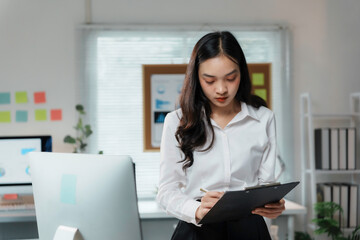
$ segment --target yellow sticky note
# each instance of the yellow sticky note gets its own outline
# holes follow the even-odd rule
[[[254,92],[254,94],[260,97],[266,101],[267,101],[267,90],[265,89],[255,89]]]
[[[252,76],[252,82],[253,86],[264,86],[264,73],[253,73]]]
[[[47,120],[47,111],[44,109],[39,109],[35,110],[35,120],[38,121],[43,121]]]
[[[10,123],[11,121],[11,115],[10,111],[0,111],[0,123]]]
[[[27,92],[23,91],[24,92],[16,92],[15,95],[15,102],[19,104],[20,103],[27,103],[28,101]]]

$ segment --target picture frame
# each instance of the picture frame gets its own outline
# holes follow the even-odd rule
[[[159,64],[155,65],[142,65],[143,73],[143,83],[144,129],[144,151],[159,151],[163,122],[166,114],[171,111],[176,109],[175,107],[178,95],[179,95],[186,72],[187,64]]]

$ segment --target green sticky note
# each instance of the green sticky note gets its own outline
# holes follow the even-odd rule
[[[11,121],[11,112],[9,111],[0,111],[0,123],[10,123]]]
[[[260,97],[266,101],[267,101],[267,90],[265,89],[255,89],[254,92],[254,94]]]
[[[17,110],[16,113],[16,122],[27,122],[28,120],[28,112],[26,111]]]
[[[75,175],[67,174],[63,174],[61,180],[60,199],[61,202],[67,204],[71,204],[75,205],[76,203],[76,192],[77,176]]]
[[[19,104],[20,103],[27,103],[28,101],[27,92],[23,91],[24,92],[16,92],[15,95],[15,102]]]
[[[39,109],[35,110],[35,120],[38,121],[46,121],[47,119],[47,111],[44,109]]]
[[[264,80],[264,73],[253,73],[252,76],[252,82],[253,86],[264,86],[265,81]]]
[[[0,104],[10,104],[10,93],[6,92],[1,92],[0,95]]]

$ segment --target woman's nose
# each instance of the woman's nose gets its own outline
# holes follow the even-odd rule
[[[227,92],[227,87],[226,83],[222,82],[224,81],[219,81],[216,87],[216,92],[219,94],[223,94]]]

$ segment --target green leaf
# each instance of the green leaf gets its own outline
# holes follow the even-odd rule
[[[85,125],[85,133],[84,133],[86,138],[90,136],[93,132],[91,129],[90,125]]]
[[[64,143],[75,144],[76,142],[76,140],[72,137],[70,135],[66,135],[68,136],[65,136],[64,141],[63,139]]]
[[[103,151],[102,150],[97,153],[99,154],[103,154]]]
[[[79,104],[76,105],[76,110],[79,111],[83,111],[84,109],[83,105]]]
[[[87,145],[86,143],[81,143],[80,146],[80,150],[85,150],[85,149]]]
[[[83,105],[79,104],[77,106],[76,104],[76,109],[79,113],[81,115],[85,115],[85,113]]]
[[[353,231],[351,236],[351,240],[360,240],[360,225],[356,227],[354,231]]]
[[[315,204],[315,211],[317,215],[320,215],[320,217],[325,217],[332,218],[332,217],[337,211],[342,212],[342,210],[341,206],[333,202],[319,202]]]
[[[306,232],[307,233],[299,232],[295,232],[295,240],[312,240],[311,236]]]

